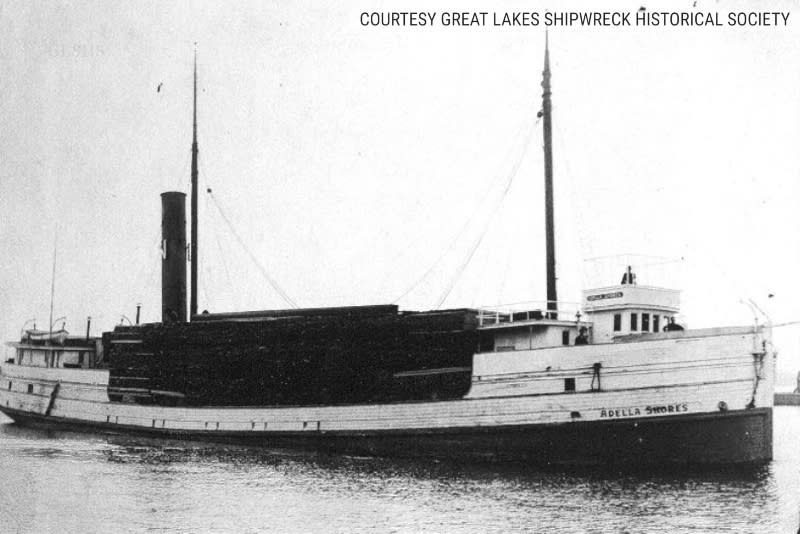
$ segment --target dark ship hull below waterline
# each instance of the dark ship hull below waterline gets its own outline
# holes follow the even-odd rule
[[[542,425],[522,425],[509,428],[484,428],[362,432],[317,432],[181,431],[87,422],[79,420],[59,420],[5,408],[0,410],[20,424],[37,428],[56,429],[118,434],[129,434],[159,438],[223,443],[270,448],[402,458],[425,458],[464,461],[519,463],[534,466],[600,466],[630,469],[658,466],[688,466],[765,463],[772,459],[772,409],[757,409],[725,414],[696,414],[674,418],[668,422],[654,418],[638,418],[612,421]]]

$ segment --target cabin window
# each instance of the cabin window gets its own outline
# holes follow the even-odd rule
[[[33,392],[33,384],[28,384],[27,387],[27,393],[32,394]]]
[[[85,355],[84,351],[80,351],[78,357],[78,363],[81,365],[85,364],[84,363],[84,355]]]
[[[637,331],[638,329],[638,317],[637,313],[631,313],[630,322],[630,330],[633,331]]]
[[[479,331],[479,345],[478,352],[491,352],[495,350],[495,340],[494,333],[490,331]]]
[[[562,345],[569,345],[570,343],[570,335],[568,330],[566,330],[562,332]]]
[[[564,381],[564,391],[575,391],[575,378],[565,378]]]
[[[621,314],[614,314],[613,323],[613,331],[618,333],[621,329],[621,322],[622,318]]]
[[[8,390],[10,391],[12,388],[12,381],[8,381]]]
[[[659,330],[659,322],[660,316],[655,314],[653,316],[653,332],[658,332]]]
[[[641,327],[643,332],[649,332],[650,330],[650,317],[649,313],[642,313],[642,323]]]

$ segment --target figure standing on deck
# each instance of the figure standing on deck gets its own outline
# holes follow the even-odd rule
[[[685,329],[680,324],[676,323],[675,322],[675,318],[670,316],[669,321],[666,325],[665,324],[664,331],[682,331]]]
[[[621,282],[622,285],[636,285],[636,275],[632,271],[631,266],[628,266],[626,271],[623,275]]]
[[[578,335],[575,340],[575,345],[588,345],[589,342],[588,337],[588,331],[587,327],[581,327]]]

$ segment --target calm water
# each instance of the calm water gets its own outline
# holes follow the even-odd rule
[[[368,458],[330,457],[182,442],[168,443],[95,435],[27,430],[12,424],[0,424],[0,532],[167,532],[450,532],[617,532],[678,533],[723,532],[796,533],[800,516],[800,408],[778,407],[775,419],[775,462],[763,468],[736,471],[622,474],[611,472],[543,472],[530,469],[464,466],[427,462],[402,462]]]

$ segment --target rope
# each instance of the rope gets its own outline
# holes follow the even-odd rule
[[[181,190],[185,189],[186,182],[185,181],[186,171],[188,167],[190,159],[191,152],[189,149],[186,153],[186,158],[185,158],[183,167],[181,171],[177,176],[178,178],[175,184],[175,190]]]
[[[495,302],[500,304],[505,300],[506,285],[509,278],[509,273],[512,272],[512,266],[515,265],[515,258],[518,251],[518,244],[528,239],[529,235],[522,233],[528,231],[524,225],[512,224],[506,231],[502,232],[504,236],[503,246],[506,252],[505,263],[503,268],[501,282],[497,291]],[[515,220],[523,220],[527,217],[527,211],[524,216]],[[526,277],[526,280],[530,281],[532,277]],[[527,210],[527,201],[524,206]]]
[[[225,213],[214,195],[209,188],[208,192],[221,216],[240,245],[248,255],[251,260],[259,270],[264,278],[281,298],[293,308],[298,308],[295,302],[289,297],[272,277],[268,273],[242,239]]]
[[[509,191],[530,145],[530,139],[532,135],[534,122],[532,123],[523,144],[523,148],[522,152],[509,173],[507,182],[502,194],[491,213],[487,219],[481,232],[465,259],[459,267],[450,282],[448,286],[439,299],[435,308],[439,309],[451,292],[453,288],[471,260],[476,251],[480,245],[497,212],[501,206]]]
[[[208,265],[205,254],[198,256],[198,266],[204,280],[210,280]],[[205,283],[204,284],[200,284],[202,289],[203,294],[205,298],[206,305],[210,307],[211,300],[208,289],[211,284]],[[208,212],[208,199],[206,196],[205,207],[205,212]],[[194,258],[191,259],[194,261]]]
[[[593,244],[592,240],[587,237],[587,233],[584,229],[590,227],[585,223],[584,214],[584,210],[580,206],[576,206],[574,202],[566,202],[565,205],[569,211],[573,221],[576,221],[576,227],[575,232],[578,237],[578,245],[580,248],[581,256],[585,257],[594,253]],[[576,182],[576,178],[572,173],[569,162],[570,158],[558,156],[558,160],[561,165],[559,168],[564,170],[558,175],[563,175],[566,179],[565,181],[568,187],[572,199],[580,199],[579,193],[580,189]],[[566,155],[571,153],[566,144],[560,128],[560,123],[556,121],[554,128],[557,141],[560,148],[558,154],[562,154]],[[584,269],[583,276],[584,287],[589,285]]]
[[[450,293],[463,272],[471,260],[478,247],[479,247],[488,228],[488,224],[487,224],[467,256],[465,261],[460,265],[454,276],[445,291],[441,296],[434,309],[439,309]]]
[[[219,233],[215,224],[214,229],[214,236],[217,243],[224,270],[226,276],[226,280],[228,284],[228,288],[231,295],[235,300],[234,304],[238,303],[238,299],[236,299],[235,294],[226,259],[226,256],[222,247],[220,238]],[[235,308],[239,308],[236,305]]]
[[[455,245],[471,224],[479,211],[489,197],[489,193],[503,175],[499,173],[495,179],[491,181],[480,196],[475,206],[470,215],[451,240],[448,245],[425,272],[418,278],[399,296],[391,302],[394,304],[406,296],[412,291],[431,274],[440,263],[446,255]],[[509,153],[505,156],[504,161],[510,158],[514,149],[513,143],[509,149]],[[514,136],[515,140],[525,134],[524,127],[521,127],[519,133]],[[529,131],[525,141],[526,149],[530,136]],[[525,152],[523,150],[523,157]],[[532,129],[532,126],[528,128]]]
[[[796,325],[800,324],[800,320],[796,320],[792,321],[771,325],[770,324],[771,328],[776,328],[788,326]]]

